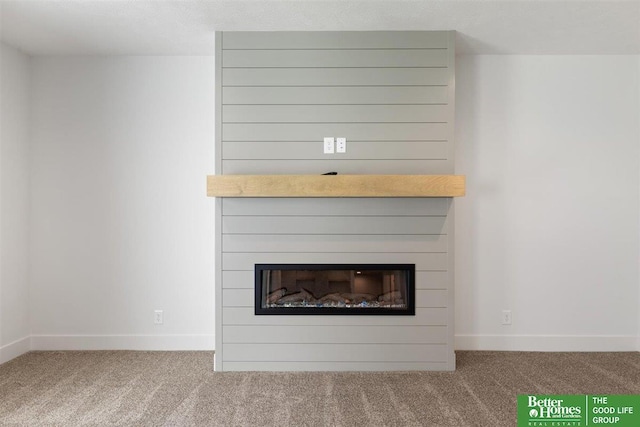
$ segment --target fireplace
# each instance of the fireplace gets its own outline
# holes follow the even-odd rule
[[[216,33],[216,106],[215,177],[208,177],[208,195],[215,197],[215,341],[215,370],[220,371],[341,371],[454,370],[454,261],[455,225],[453,197],[460,195],[446,190],[459,179],[451,175],[455,169],[455,33],[414,31],[368,32],[234,32]],[[347,153],[323,154],[324,138],[347,138]],[[328,171],[339,171],[338,176],[320,176]],[[405,55],[407,49],[415,49],[415,55]]]
[[[255,315],[415,315],[415,264],[255,264]]]

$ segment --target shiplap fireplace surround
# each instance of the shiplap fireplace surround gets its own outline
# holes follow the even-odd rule
[[[456,367],[453,346],[453,197],[465,195],[464,177],[453,175],[454,62],[453,32],[398,32],[222,32],[216,34],[216,171],[207,181],[207,192],[216,202],[216,371],[253,370],[452,370]],[[283,315],[259,316],[254,315],[254,265],[259,264],[415,264],[415,316],[301,316]],[[346,137],[347,153],[323,154],[323,137]],[[327,171],[338,171],[338,176],[321,176]]]

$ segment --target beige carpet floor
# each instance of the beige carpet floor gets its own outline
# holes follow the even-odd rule
[[[523,394],[640,394],[640,353],[541,353],[507,352],[458,352],[456,372],[312,373],[213,373],[211,352],[164,352],[97,351],[93,352],[31,352],[0,366],[0,426],[368,426],[514,426],[516,422],[516,395]]]

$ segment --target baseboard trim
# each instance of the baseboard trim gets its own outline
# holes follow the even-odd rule
[[[616,352],[639,351],[638,338],[634,336],[607,335],[603,336],[561,335],[455,335],[455,350],[491,351],[543,351],[554,352],[565,351],[588,352]]]
[[[201,334],[203,335],[31,335],[31,349],[40,351],[51,350],[131,350],[154,351],[209,351],[214,350],[215,342],[214,335]]]
[[[213,351],[215,347],[215,335],[202,334],[200,335],[34,335],[17,340],[0,348],[0,363],[4,363],[14,358],[33,350],[135,350],[158,351]],[[640,351],[640,337],[627,336],[521,335],[455,335],[455,350],[484,351],[547,351],[551,352],[568,351],[599,352],[604,351]]]
[[[31,343],[30,338],[31,337],[27,336],[0,347],[0,365],[30,351],[31,349]]]

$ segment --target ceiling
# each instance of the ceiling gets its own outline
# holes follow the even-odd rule
[[[33,55],[212,55],[214,51],[214,31],[329,30],[457,30],[456,49],[461,54],[640,54],[640,0],[619,1],[487,0],[394,0],[232,0],[178,0],[174,1],[160,0],[83,0],[14,1],[0,0],[0,37],[4,42]]]

